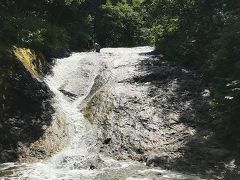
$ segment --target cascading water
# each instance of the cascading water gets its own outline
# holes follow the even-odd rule
[[[124,54],[125,49],[103,49],[101,54],[92,52],[86,53],[74,53],[71,57],[63,59],[56,60],[56,64],[53,68],[53,73],[46,78],[46,82],[55,94],[53,105],[56,111],[56,115],[59,116],[64,117],[68,126],[69,136],[69,140],[64,149],[49,159],[38,163],[17,165],[13,164],[5,164],[0,167],[0,172],[9,169],[15,169],[11,175],[3,177],[0,177],[0,179],[49,180],[75,180],[84,179],[82,180],[95,179],[103,180],[112,179],[125,179],[129,180],[138,179],[201,179],[197,177],[184,175],[177,173],[156,168],[154,169],[149,168],[139,162],[127,161],[117,161],[113,159],[102,156],[99,152],[99,148],[97,139],[97,129],[89,121],[84,118],[79,109],[79,106],[84,98],[89,94],[95,79],[102,69],[104,62],[110,61],[114,58],[120,60],[112,66],[118,66],[125,62],[121,61],[129,57],[136,61],[138,57],[138,53],[144,53],[149,52],[153,49],[149,47],[142,48],[132,48],[127,50],[128,54],[123,58],[119,57]],[[96,168],[96,163],[101,162],[101,166]]]

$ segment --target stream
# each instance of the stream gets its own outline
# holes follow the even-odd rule
[[[131,160],[117,160],[113,157],[109,157],[104,154],[100,153],[100,147],[98,139],[97,127],[91,124],[83,115],[80,110],[80,105],[89,94],[96,78],[103,71],[106,64],[114,59],[114,63],[107,66],[112,68],[121,66],[130,59],[132,64],[140,59],[139,54],[147,53],[152,51],[153,47],[139,47],[137,48],[110,48],[102,49],[101,53],[89,52],[77,53],[73,53],[70,57],[62,59],[56,59],[56,63],[53,69],[53,73],[47,76],[45,80],[48,85],[55,95],[52,103],[57,115],[64,117],[68,128],[69,138],[68,142],[63,150],[57,153],[50,158],[37,163],[27,164],[7,163],[0,165],[0,179],[7,180],[89,180],[93,179],[100,180],[111,180],[115,179],[124,180],[143,180],[178,179],[190,179],[197,180],[202,178],[197,176],[184,174],[159,168],[148,167],[143,163]],[[8,172],[2,177],[3,172]],[[124,72],[121,73],[124,77]]]

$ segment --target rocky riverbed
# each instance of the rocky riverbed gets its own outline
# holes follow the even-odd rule
[[[208,113],[211,101],[211,92],[203,85],[201,76],[176,64],[165,61],[163,57],[152,53],[153,47],[139,47],[135,48],[110,48],[102,49],[101,53],[90,52],[80,53],[73,53],[69,58],[57,59],[51,73],[41,81],[30,73],[22,63],[18,64],[15,68],[21,68],[25,74],[17,74],[19,78],[12,81],[26,86],[20,86],[25,98],[30,94],[30,100],[38,99],[39,101],[33,103],[35,109],[23,111],[22,106],[18,106],[22,114],[9,126],[5,126],[9,119],[1,122],[7,131],[1,131],[7,146],[1,148],[2,152],[14,152],[16,159],[11,159],[11,154],[1,153],[5,162],[18,160],[18,163],[10,163],[0,164],[0,179],[13,180],[23,179],[48,180],[58,179],[65,180],[111,180],[115,179],[124,180],[148,179],[146,180],[187,179],[195,180],[204,179],[239,179],[239,158],[238,153],[228,149],[221,144],[210,127]],[[19,127],[21,133],[17,136],[8,131],[15,127]],[[18,126],[17,122],[22,122],[25,126]],[[33,113],[39,109],[39,114]],[[12,151],[7,151],[10,146]],[[16,117],[13,113],[11,117]],[[31,124],[37,120],[36,124]],[[36,132],[38,136],[33,136]],[[14,141],[9,141],[14,137]],[[22,96],[13,96],[17,98]]]
[[[96,79],[91,92],[80,108],[87,119],[98,127],[98,135],[101,146],[100,152],[119,160],[131,159],[144,162],[149,166],[157,166],[177,171],[205,175],[217,179],[227,178],[232,179],[240,178],[238,166],[239,160],[237,153],[226,149],[217,139],[213,131],[211,130],[208,116],[211,100],[210,91],[203,85],[201,76],[176,64],[165,61],[163,56],[149,53],[152,49],[148,48],[148,53],[143,53],[141,48],[132,49],[130,48],[123,49],[117,52],[113,49],[106,49],[111,58],[105,58],[104,64],[101,73]]]

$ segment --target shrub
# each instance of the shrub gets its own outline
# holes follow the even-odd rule
[[[0,33],[0,37],[3,41],[21,46],[31,47],[31,48],[42,51],[49,56],[54,56],[59,50],[68,48],[68,42],[69,38],[65,30],[47,22],[38,18],[34,17],[6,17],[2,23],[4,25]]]

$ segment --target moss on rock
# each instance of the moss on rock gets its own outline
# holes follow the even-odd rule
[[[46,60],[42,53],[38,53],[33,50],[26,48],[19,48],[15,46],[12,49],[13,52],[17,59],[17,60],[21,61],[25,68],[36,78],[40,78],[40,75],[44,67],[45,65],[46,67]]]

